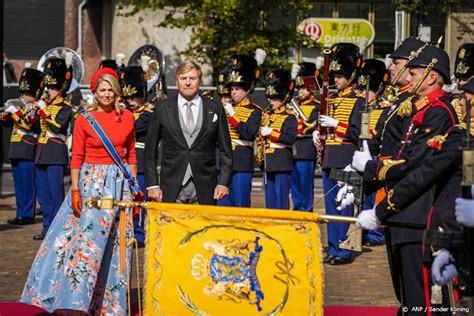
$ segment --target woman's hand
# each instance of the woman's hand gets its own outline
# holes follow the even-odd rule
[[[76,217],[80,217],[82,210],[82,200],[81,193],[79,189],[73,189],[75,188],[71,189],[72,207],[74,214]]]

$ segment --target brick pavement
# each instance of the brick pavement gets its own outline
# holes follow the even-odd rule
[[[351,265],[336,266],[324,265],[325,281],[324,294],[325,305],[360,306],[397,306],[397,302],[392,289],[386,254],[385,247],[363,248],[363,253],[357,257]],[[26,280],[29,269],[40,243],[32,240],[31,236],[41,231],[41,216],[37,217],[37,223],[33,225],[21,226],[13,226],[6,224],[6,220],[14,217],[14,196],[0,198],[0,251],[1,255],[0,282],[0,302],[13,301],[18,300]],[[256,194],[253,199],[253,207],[264,207],[264,202],[262,194]],[[323,247],[327,244],[325,225],[321,225],[321,235]],[[136,301],[137,287],[135,280],[133,280],[132,301]],[[143,259],[143,249],[139,249],[139,258]],[[317,208],[322,208],[322,202],[318,202]]]

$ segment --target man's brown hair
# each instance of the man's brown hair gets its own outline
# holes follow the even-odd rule
[[[186,73],[194,69],[197,70],[199,77],[200,81],[202,78],[202,71],[200,65],[199,65],[193,61],[185,61],[177,67],[176,72],[176,77],[179,77],[179,75]]]

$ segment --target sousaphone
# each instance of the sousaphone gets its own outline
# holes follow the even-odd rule
[[[74,91],[81,83],[84,73],[84,64],[82,59],[80,55],[75,51],[69,48],[65,47],[57,47],[49,50],[45,53],[42,56],[39,60],[37,67],[38,70],[43,71],[45,64],[48,59],[53,57],[62,58],[67,60],[67,55],[68,53],[72,54],[72,64],[73,69],[72,74],[72,81],[67,93]]]
[[[164,58],[160,50],[156,47],[152,45],[144,45],[135,51],[130,58],[127,66],[141,66],[147,75],[147,89],[148,91],[152,90],[156,83],[162,78],[164,71],[165,63]]]

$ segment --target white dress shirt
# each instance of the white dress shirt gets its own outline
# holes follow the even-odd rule
[[[186,105],[187,101],[192,103],[191,110],[193,114],[194,124],[196,125],[197,123],[199,111],[202,104],[202,100],[200,95],[198,93],[190,102],[186,99],[180,94],[178,94],[178,107],[181,117],[186,125],[187,125],[186,112]]]

